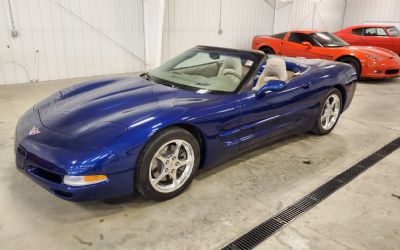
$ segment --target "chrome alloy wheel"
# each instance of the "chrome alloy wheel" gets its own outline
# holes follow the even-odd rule
[[[180,139],[171,140],[160,147],[151,160],[149,171],[149,177],[152,187],[159,192],[164,193],[169,193],[178,189],[187,181],[193,170],[194,162],[194,152],[192,146],[187,142]]]
[[[336,94],[331,94],[326,100],[324,104],[322,113],[321,114],[321,120],[320,118],[321,123],[321,127],[325,130],[330,130],[335,124],[339,116],[341,105],[339,96]]]

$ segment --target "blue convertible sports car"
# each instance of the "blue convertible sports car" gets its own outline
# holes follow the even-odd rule
[[[138,77],[110,79],[87,82],[59,91],[36,105],[21,117],[16,128],[15,147],[17,168],[34,181],[55,195],[66,200],[77,201],[109,198],[130,193],[137,190],[149,199],[164,200],[178,195],[190,184],[198,169],[222,163],[244,151],[293,132],[311,131],[317,134],[327,134],[335,127],[340,115],[350,104],[356,88],[356,72],[350,65],[329,61],[275,57],[255,51],[248,51],[202,46],[198,46],[184,53],[155,69]]]

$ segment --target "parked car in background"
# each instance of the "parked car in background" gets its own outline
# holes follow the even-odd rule
[[[391,50],[400,56],[400,32],[395,26],[387,25],[358,25],[356,26],[352,26],[336,32],[334,34],[341,38],[351,45],[374,46],[385,48]]]
[[[254,36],[252,43],[252,48],[263,51],[268,54],[275,54],[293,57],[298,57],[324,59],[342,62],[352,65],[355,69],[359,78],[392,78],[400,76],[400,57],[392,51],[383,48],[362,46],[351,46],[340,38],[329,32],[309,30],[299,30],[276,34],[271,36]]]
[[[16,165],[21,172],[58,197],[72,201],[103,199],[138,191],[148,198],[156,200],[166,200],[178,195],[190,184],[198,169],[214,166],[266,142],[293,133],[309,131],[322,135],[327,134],[333,130],[341,115],[350,106],[356,87],[356,71],[346,64],[327,61],[272,57],[257,51],[247,51],[214,47],[198,46],[181,54],[157,68],[138,77],[105,79],[79,84],[57,92],[26,111],[17,124],[15,139]]]

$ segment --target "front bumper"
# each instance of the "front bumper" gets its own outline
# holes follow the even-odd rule
[[[74,187],[66,185],[62,182],[63,175],[49,171],[44,168],[40,167],[36,164],[28,161],[26,161],[22,167],[18,166],[18,169],[36,183],[54,195],[58,197],[66,200],[78,202],[78,201],[101,200],[126,194],[133,193],[133,170],[123,172],[116,174],[108,175],[108,179],[106,182],[95,184],[79,187]]]
[[[400,60],[395,58],[393,58],[381,62],[373,60],[374,61],[366,61],[362,63],[362,67],[361,78],[387,79],[391,78],[395,78],[400,76]]]
[[[20,119],[17,125],[14,146],[16,157],[16,165],[19,170],[38,184],[53,194],[63,199],[74,201],[96,200],[109,198],[131,193],[134,191],[133,178],[134,154],[129,157],[122,159],[116,156],[109,150],[105,148],[91,149],[75,143],[71,138],[48,129],[41,124],[37,111],[31,110],[25,113]],[[101,175],[105,175],[109,178],[106,182],[77,187],[65,185],[62,178],[66,175]],[[33,126],[41,131],[39,134],[29,135],[29,131]]]

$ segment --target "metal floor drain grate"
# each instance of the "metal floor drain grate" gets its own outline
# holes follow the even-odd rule
[[[400,148],[400,137],[389,143],[351,167],[331,179],[279,213],[247,232],[233,241],[223,247],[222,250],[241,250],[252,249],[268,238],[302,214],[309,210],[336,191],[348,183],[366,170],[374,165],[392,152]]]

